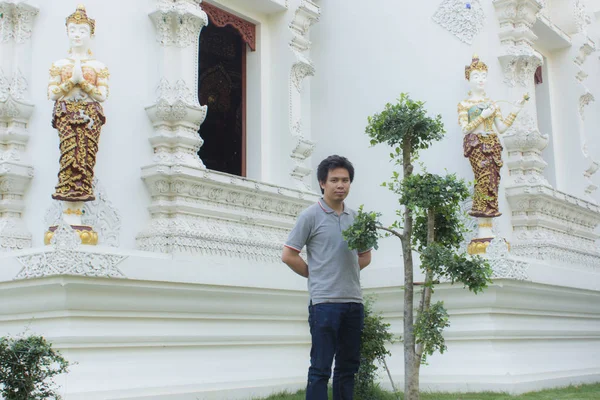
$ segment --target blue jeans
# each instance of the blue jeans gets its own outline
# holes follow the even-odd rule
[[[327,386],[331,373],[331,367],[335,354],[335,362],[333,382],[333,400],[353,400],[354,377],[358,370],[360,362],[360,347],[364,318],[364,306],[359,303],[321,303],[309,306],[309,325],[312,338],[311,357],[311,364],[308,374],[308,381],[306,393],[306,400],[328,400]]]

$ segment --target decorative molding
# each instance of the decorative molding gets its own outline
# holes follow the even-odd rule
[[[157,9],[150,14],[150,17],[154,23],[157,31],[157,40],[162,46],[169,47],[173,46],[181,48],[185,48],[193,45],[198,46],[198,42],[201,29],[208,24],[208,18],[206,14],[200,7],[201,0],[158,0],[157,5]]]
[[[273,260],[280,255],[280,250],[288,230],[292,228],[296,217],[302,210],[317,199],[318,195],[274,186],[209,170],[200,171],[183,167],[166,171],[151,167],[143,168],[143,178],[152,196],[152,203],[149,208],[152,218],[148,226],[137,238],[138,247],[143,250],[170,253],[179,252],[230,255],[243,258]]]
[[[152,162],[161,165],[184,165],[197,168],[205,168],[198,155],[198,152],[203,142],[198,131],[206,116],[208,107],[199,105],[197,97],[193,95],[187,83],[180,79],[172,86],[166,78],[162,78],[157,88],[157,98],[155,104],[145,109],[154,127],[154,133],[150,140],[155,155]]]
[[[591,24],[592,20],[590,15],[588,14],[586,5],[583,0],[575,0],[573,7],[574,7],[574,11],[575,23],[577,28],[577,32],[587,33],[587,25]]]
[[[585,120],[584,109],[584,108],[592,102],[595,101],[595,97],[589,91],[579,97],[579,110],[580,116],[582,120]]]
[[[595,231],[600,222],[600,206],[542,185],[530,185],[526,186],[506,188],[507,198],[511,207],[512,213],[513,236],[512,253],[519,256],[531,258],[564,262],[570,265],[578,264],[596,267],[600,265],[600,252],[597,245],[598,235]]]
[[[505,77],[505,83],[511,88],[518,84],[523,87],[533,87],[533,76],[538,66],[542,65],[542,56],[533,49],[533,43],[537,38],[532,29],[542,5],[536,0],[494,0],[493,3],[500,26],[499,37],[503,48],[499,57]]]
[[[221,9],[211,4],[205,2],[201,4],[204,11],[205,11],[211,23],[212,23],[218,27],[232,26],[240,35],[243,41],[250,47],[251,51],[256,51],[256,25],[237,16]]]
[[[81,220],[82,225],[91,226],[94,231],[98,233],[98,244],[102,246],[119,247],[120,232],[122,223],[120,214],[116,208],[108,198],[105,190],[96,176],[93,181],[93,188],[96,198],[94,201],[85,203]],[[63,203],[59,201],[53,201],[46,212],[44,220],[47,227],[60,225],[63,220]]]
[[[543,172],[547,165],[542,156],[542,152],[547,146],[549,139],[548,134],[541,134],[537,127],[537,122],[528,110],[523,110],[515,122],[509,129],[504,138],[504,142],[508,155],[507,164],[509,171],[508,182],[507,186],[537,185],[550,186],[546,178],[544,177]]]
[[[31,38],[35,17],[39,14],[39,9],[23,1],[0,1],[0,14],[2,14],[2,18],[0,18],[0,43],[5,43],[12,41],[18,44],[23,44]]]
[[[314,76],[315,72],[314,66],[307,60],[303,60],[297,62],[292,65],[291,76],[291,80],[297,92],[300,93],[302,92],[302,80],[308,76]]]
[[[586,170],[584,173],[584,177],[586,181],[586,185],[585,191],[589,198],[593,198],[592,195],[599,187],[590,178],[597,172],[600,167],[600,162],[596,161],[592,161],[590,166]],[[584,149],[585,153],[587,153],[587,149]]]
[[[541,9],[540,8],[539,14],[547,18],[549,17],[550,13],[549,7],[547,5],[547,0],[537,0],[540,5]]]
[[[51,240],[51,249],[45,249],[44,251],[17,257],[23,267],[14,279],[28,279],[59,275],[72,275],[94,277],[119,278],[125,278],[124,274],[118,269],[117,265],[127,258],[126,256],[82,250],[80,238],[71,227],[62,221],[57,228]]]
[[[320,19],[320,8],[314,2],[307,0],[302,0],[300,5],[295,12],[294,17],[289,26],[292,36],[290,47],[297,61],[292,66],[290,71],[289,92],[290,97],[289,110],[289,124],[294,146],[290,155],[293,165],[290,175],[299,190],[310,190],[310,185],[307,181],[307,177],[311,174],[312,170],[309,166],[311,156],[316,144],[310,140],[310,132],[303,132],[302,113],[302,81],[309,76],[314,76],[315,69],[307,53],[310,49],[309,28]]]
[[[122,223],[120,213],[108,198],[105,189],[100,183],[98,179],[94,177],[93,186],[93,190],[97,199],[91,202],[86,202],[84,206],[84,214],[82,217],[82,224],[92,226],[98,234],[99,244],[112,247],[119,247],[120,239],[120,234]]]
[[[27,230],[23,221],[20,217],[0,217],[0,253],[5,252],[20,250],[31,247],[32,236]]]
[[[465,0],[444,0],[440,5],[434,15],[433,20],[466,44],[471,44],[474,37],[482,30],[485,20],[485,14],[479,0],[463,1]]]
[[[251,218],[237,222],[224,221],[217,218],[209,218],[194,216],[178,216],[174,218],[157,218],[153,219],[147,230],[137,237],[138,247],[142,250],[166,253],[189,253],[249,259],[256,261],[263,261],[276,262],[281,256],[281,250],[289,231],[285,229],[254,225]]]
[[[530,87],[533,81],[535,71],[542,65],[542,61],[541,57],[533,52],[527,53],[526,47],[520,46],[508,48],[511,52],[511,53],[502,57],[501,62],[503,66],[504,82],[508,87],[515,87],[517,84],[524,88]]]
[[[495,238],[488,244],[485,257],[487,258],[493,271],[492,275],[492,279],[509,279],[525,281],[529,279],[528,273],[529,263],[517,259],[509,253],[508,247],[505,239]]]
[[[308,0],[302,0],[295,12],[289,27],[293,35],[290,45],[295,53],[302,53],[310,49],[309,30],[313,24],[319,21],[320,15],[320,7],[312,1]]]
[[[579,129],[580,142],[582,153],[585,159],[585,164],[583,173],[585,185],[584,190],[585,194],[590,200],[595,201],[593,194],[599,187],[592,181],[592,177],[598,169],[599,162],[592,157],[588,150],[588,140],[585,128],[585,107],[596,99],[586,86],[584,82],[587,78],[589,74],[584,70],[586,58],[596,51],[596,45],[589,37],[585,36],[585,29],[579,29],[580,35],[585,37],[577,55],[574,59],[576,70],[576,74],[575,78],[582,93],[578,100],[578,106],[579,114],[581,119]],[[583,11],[585,16],[585,9]]]

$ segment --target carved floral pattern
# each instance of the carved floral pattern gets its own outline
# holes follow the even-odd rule
[[[193,216],[181,216],[177,218],[168,218],[154,219],[148,229],[137,237],[138,247],[142,250],[167,253],[182,252],[218,256],[242,258],[258,261],[277,262],[281,256],[281,249],[288,233],[287,229],[280,229],[250,224],[253,219],[247,218],[238,222],[233,222],[216,219]]]
[[[529,266],[527,262],[511,257],[505,240],[500,238],[494,238],[487,247],[486,252],[486,256],[492,268],[492,279],[504,279],[525,280],[529,280],[527,271]]]
[[[244,258],[276,261],[280,255],[281,246],[297,215],[318,196],[313,195],[309,201],[303,199],[307,195],[296,190],[279,188],[266,184],[211,171],[206,170],[202,176],[172,177],[148,172],[144,179],[152,197],[151,213],[153,218],[147,228],[138,235],[137,240],[138,247],[143,250],[168,253],[175,252],[198,253],[210,255],[228,255]],[[168,215],[160,210],[169,210]]]
[[[14,279],[27,279],[58,275],[74,275],[96,277],[119,278],[125,278],[125,276],[116,266],[128,257],[119,255],[94,252],[82,251],[80,238],[70,226],[62,222],[57,228],[51,240],[52,249],[16,258],[24,266]]]
[[[485,15],[479,0],[463,1],[465,0],[444,0],[440,5],[433,17],[433,20],[445,29],[467,44],[471,44],[473,39],[482,29],[485,21]]]
[[[219,27],[231,26],[238,31],[243,41],[249,46],[252,51],[256,51],[256,26],[252,23],[225,11],[211,4],[205,2],[201,4],[203,9],[209,17],[210,22]]]
[[[185,0],[159,0],[157,10],[150,15],[157,29],[157,41],[163,46],[172,46],[185,48],[195,44],[197,45],[201,29],[208,24],[208,19],[206,13],[202,10],[197,2],[192,2]]]
[[[25,3],[17,3],[0,1],[0,14],[2,14],[2,18],[0,18],[0,43],[5,43],[14,40],[14,42],[20,44],[24,43],[31,38],[32,30],[35,17],[39,14],[39,10],[33,6]]]
[[[96,200],[84,204],[84,213],[82,217],[82,223],[92,227],[98,234],[98,244],[104,246],[118,247],[122,222],[120,214],[116,208],[108,198],[104,188],[99,182],[97,178],[94,178],[93,185],[93,189],[96,196]],[[45,226],[61,225],[63,209],[61,202],[54,201],[45,213]]]
[[[295,88],[298,92],[302,92],[302,82],[305,77],[310,76],[314,76],[315,70],[312,64],[305,62],[300,61],[293,64],[291,72],[291,80]]]
[[[583,121],[585,118],[584,111],[585,107],[595,100],[595,98],[592,93],[588,92],[581,96],[580,95],[579,104],[579,112],[582,119]]]
[[[543,260],[553,260],[567,263],[570,267],[578,265],[596,268],[600,266],[600,252],[597,248],[598,235],[594,232],[600,223],[600,209],[597,205],[576,197],[568,195],[546,186],[528,186],[507,188],[507,197],[511,206],[513,226],[513,240],[511,253],[519,256]]]
[[[31,247],[31,235],[25,229],[23,221],[19,218],[12,218],[2,217],[0,220],[0,253],[5,252],[19,250]]]

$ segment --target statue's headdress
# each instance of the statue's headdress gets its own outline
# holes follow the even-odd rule
[[[471,65],[465,66],[465,77],[468,81],[470,79],[470,75],[472,71],[477,70],[484,71],[488,72],[488,68],[486,64],[480,60],[477,54],[473,54]]]
[[[70,23],[79,24],[87,24],[90,28],[90,33],[92,37],[95,32],[95,20],[88,17],[86,13],[85,6],[81,4],[77,6],[77,10],[66,18],[66,24],[67,28]]]

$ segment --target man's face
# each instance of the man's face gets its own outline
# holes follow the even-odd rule
[[[344,168],[336,168],[328,171],[326,182],[320,182],[320,186],[324,191],[324,198],[329,202],[340,202],[344,200],[349,193],[350,186],[351,184],[348,170]]]

